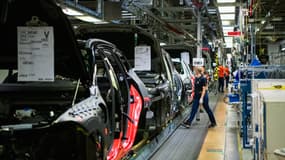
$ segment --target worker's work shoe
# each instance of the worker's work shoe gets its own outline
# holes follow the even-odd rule
[[[190,128],[191,124],[189,122],[185,121],[181,124],[185,127],[188,128]]]
[[[208,127],[208,128],[212,128],[216,126],[218,124],[214,123],[211,123]]]

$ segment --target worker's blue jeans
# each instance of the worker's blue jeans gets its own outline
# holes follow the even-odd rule
[[[209,100],[208,93],[206,92],[204,97],[203,100],[203,107],[207,113],[211,123],[214,124],[216,124],[216,121],[212,111],[209,106]],[[191,124],[198,110],[199,106],[199,100],[201,96],[202,95],[194,95],[194,98],[192,107],[189,119],[186,121]]]
[[[218,90],[219,92],[223,92],[224,90],[224,78],[223,77],[219,77],[218,80]]]
[[[216,121],[213,113],[211,109],[210,108],[209,103],[209,99],[207,91],[204,97],[203,104],[203,106],[208,115],[209,119],[212,124],[216,124]]]

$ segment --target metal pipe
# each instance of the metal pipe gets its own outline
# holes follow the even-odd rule
[[[99,13],[99,14],[103,20],[104,18],[104,1],[102,0],[98,0],[97,3],[97,13]]]
[[[200,10],[197,10],[197,58],[201,58],[202,56],[202,42],[201,27],[201,14]]]
[[[255,30],[253,25],[251,23],[250,28],[251,42],[251,60],[252,62],[255,57],[255,46],[254,48],[255,42]]]

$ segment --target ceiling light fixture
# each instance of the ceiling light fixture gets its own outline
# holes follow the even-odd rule
[[[231,21],[227,20],[223,20],[222,23],[223,26],[231,25]]]
[[[130,13],[123,13],[120,15],[125,16],[130,16],[134,14]]]
[[[263,24],[267,21],[263,20],[262,19],[261,24]]]
[[[236,2],[236,0],[217,0],[217,3],[232,3]]]
[[[224,26],[222,27],[224,31],[233,31],[234,27],[232,26]]]
[[[66,8],[62,8],[62,10],[66,15],[73,16],[80,16],[85,15],[83,13],[70,8],[64,7]]]
[[[220,14],[221,18],[221,20],[234,20],[235,18],[235,14]]]
[[[137,17],[133,15],[131,16],[122,16],[123,19],[133,19],[137,18]]]
[[[83,21],[92,23],[97,24],[103,24],[108,23],[107,21],[103,21],[103,20],[94,16],[92,16],[84,11],[79,10],[65,6],[62,6],[62,9],[63,13],[69,16],[71,16],[75,18]]]
[[[102,24],[107,23],[109,22],[103,21],[100,19],[90,16],[76,16],[74,17],[83,21],[92,23],[97,24]]]
[[[220,13],[235,13],[235,6],[221,6],[223,7],[218,7]]]
[[[217,12],[218,11],[214,8],[208,8],[208,13],[211,14],[216,14]]]

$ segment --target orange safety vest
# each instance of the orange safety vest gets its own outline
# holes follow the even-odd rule
[[[224,70],[225,76],[229,76],[229,72],[230,74],[229,69],[230,68],[225,67]]]
[[[219,66],[218,69],[218,76],[220,77],[224,77],[224,73],[225,75],[224,71],[224,67],[223,66]]]

